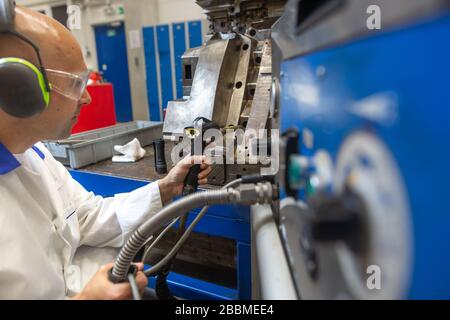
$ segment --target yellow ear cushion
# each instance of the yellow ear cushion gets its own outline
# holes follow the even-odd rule
[[[12,57],[8,57],[4,58],[0,58],[0,65],[2,64],[13,63],[18,63],[23,65],[27,67],[32,70],[35,75],[37,76],[40,89],[41,89],[43,99],[45,102],[46,106],[48,106],[50,102],[50,92],[48,92],[46,88],[47,88],[45,79],[41,71],[34,65],[28,61],[20,58]],[[50,84],[49,87],[51,88]]]

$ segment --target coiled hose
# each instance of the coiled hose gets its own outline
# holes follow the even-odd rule
[[[143,272],[147,276],[153,276],[157,274],[167,263],[173,259],[184,244],[194,229],[200,221],[205,215],[209,208],[209,206],[204,206],[200,212],[187,229],[182,236],[177,242],[166,256],[160,261],[155,265],[148,269]],[[146,251],[143,256],[143,262],[145,262],[148,254],[164,235],[178,220],[175,220],[167,227],[163,231],[157,238],[149,247]],[[234,187],[242,183],[242,179],[240,178],[229,183],[222,188],[223,189]]]
[[[116,283],[126,281],[131,264],[136,254],[146,242],[148,238],[158,231],[161,225],[165,225],[186,212],[198,207],[216,204],[224,204],[237,203],[239,199],[239,193],[236,189],[229,189],[206,191],[193,194],[179,200],[162,209],[159,213],[154,216],[138,228],[131,236],[125,245],[121,250],[115,262],[110,274],[110,280]]]

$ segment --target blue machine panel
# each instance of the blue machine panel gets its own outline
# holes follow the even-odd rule
[[[251,292],[252,284],[252,279],[251,268],[252,264],[251,259],[251,247],[249,243],[238,242],[237,247],[238,251],[238,255],[240,258],[238,261],[238,287],[240,288],[239,293],[239,300],[250,300],[252,297],[252,290]]]
[[[196,300],[235,300],[239,298],[238,291],[210,283],[171,272],[168,277],[168,281],[167,281],[169,288],[174,295],[185,299]],[[154,289],[156,284],[156,278],[152,276],[149,280],[149,287]]]
[[[282,66],[282,78],[281,125],[283,130],[293,127],[307,128],[314,134],[314,150],[322,149],[327,150],[335,161],[339,150],[347,137],[357,131],[369,132],[379,138],[389,149],[398,165],[407,193],[412,230],[411,246],[413,250],[410,274],[408,278],[409,286],[405,298],[437,299],[450,297],[450,216],[447,200],[450,196],[448,184],[450,180],[450,150],[447,145],[450,138],[449,110],[450,96],[448,76],[450,72],[450,15],[438,19],[371,37],[338,47],[285,61]],[[387,108],[380,114],[380,109],[370,109],[371,98]],[[363,112],[355,112],[362,104],[368,108]]]
[[[188,23],[189,33],[189,44],[190,48],[198,47],[202,45],[202,24],[201,20],[197,20],[199,21],[192,21]]]
[[[172,25],[173,35],[173,43],[175,59],[176,88],[177,94],[177,98],[179,99],[183,97],[182,68],[182,56],[186,50],[185,23],[177,23]]]
[[[154,34],[154,27],[143,27],[144,47],[146,64],[147,88],[148,100],[149,104],[149,108],[150,120],[155,121],[161,121],[161,116],[158,89],[158,81],[156,61],[155,39]]]
[[[162,108],[165,109],[169,101],[173,100],[173,93],[172,70],[171,56],[170,39],[170,30],[169,25],[160,25],[156,27],[157,33],[157,39],[159,55],[160,67],[159,65],[161,78]]]

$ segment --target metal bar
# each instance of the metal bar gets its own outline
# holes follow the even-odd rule
[[[291,274],[278,231],[276,224],[273,217],[271,207],[267,205],[258,205],[251,208],[251,226],[255,241],[255,253],[256,261],[252,261],[258,271],[261,295],[261,299],[266,300],[294,300],[298,299],[291,275]]]

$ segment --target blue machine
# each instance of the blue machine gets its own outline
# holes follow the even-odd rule
[[[285,15],[275,28],[276,51],[282,61],[279,72],[281,129],[285,134],[286,170],[284,174],[284,199],[279,213],[286,221],[281,228],[298,293],[301,298],[337,299],[342,298],[435,299],[450,298],[450,212],[448,207],[450,172],[450,153],[447,142],[450,137],[450,90],[448,77],[450,73],[450,14],[448,1],[294,1],[289,2]],[[370,17],[367,8],[375,4],[381,11],[381,30],[370,30],[366,22]],[[347,234],[338,234],[335,229],[346,230]]]

